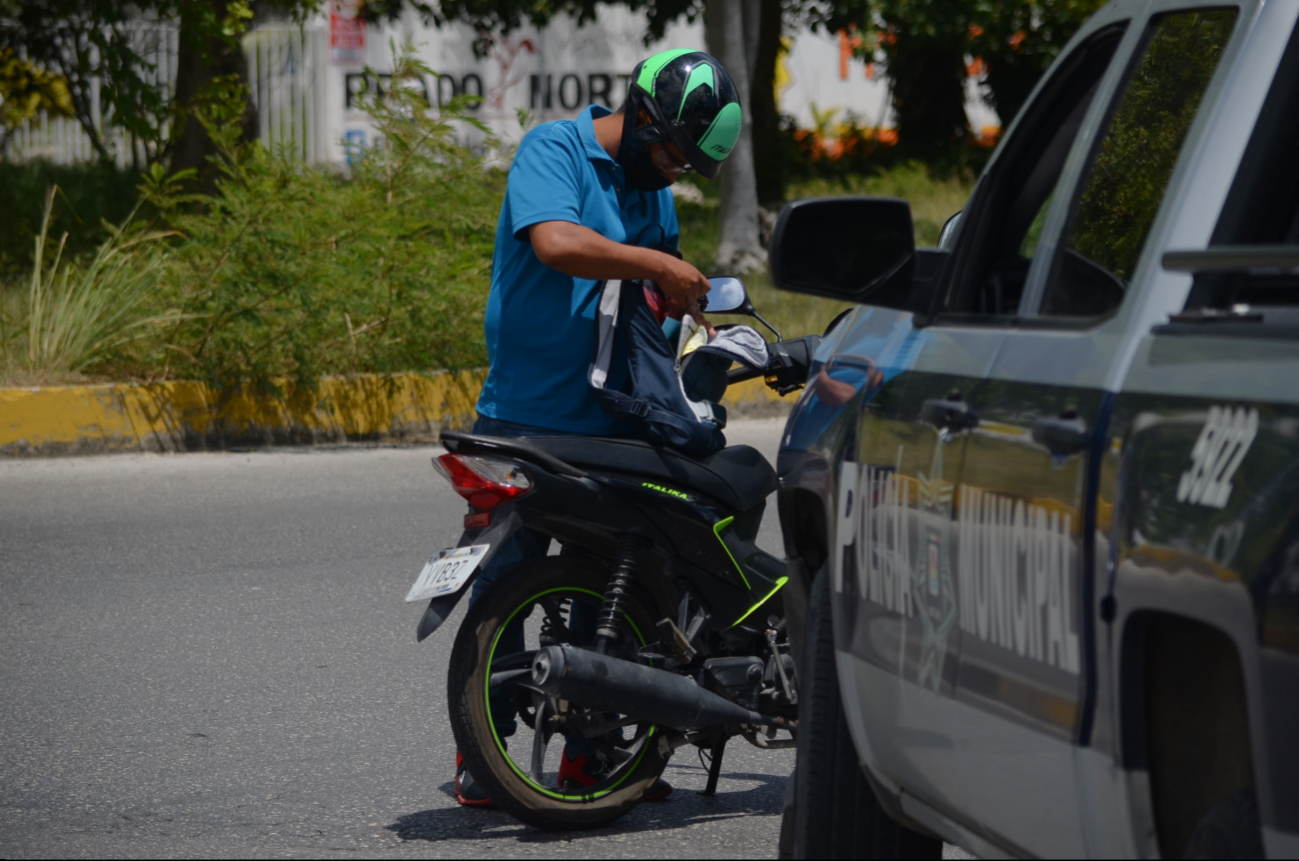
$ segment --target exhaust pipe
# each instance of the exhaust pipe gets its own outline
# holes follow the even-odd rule
[[[630,715],[667,727],[682,729],[738,724],[755,724],[767,726],[786,726],[786,721],[753,712],[701,687],[687,677],[593,652],[562,645],[540,649],[533,661],[531,685],[551,695],[600,711]]]

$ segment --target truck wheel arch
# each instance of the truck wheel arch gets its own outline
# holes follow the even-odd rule
[[[1161,857],[1182,857],[1193,832],[1221,797],[1258,786],[1254,771],[1248,685],[1242,654],[1234,639],[1221,628],[1172,612],[1145,610],[1129,615],[1123,628],[1120,686],[1123,761],[1126,769],[1148,771],[1151,806]]]
[[[796,486],[783,488],[779,491],[777,500],[787,560],[789,581],[784,590],[787,625],[796,663],[800,661],[804,649],[806,616],[813,582],[827,567],[829,543],[828,522],[824,499],[812,490]]]

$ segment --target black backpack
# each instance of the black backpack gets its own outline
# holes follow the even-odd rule
[[[597,316],[596,353],[588,374],[589,382],[602,408],[613,416],[634,418],[638,437],[654,445],[674,448],[693,457],[702,457],[724,448],[725,409],[713,401],[688,397],[677,370],[675,355],[644,295],[645,283],[637,280],[603,282]],[[613,368],[626,368],[627,373],[612,376],[626,380],[623,390],[607,388]],[[723,380],[730,360],[716,355],[699,359],[718,363]]]

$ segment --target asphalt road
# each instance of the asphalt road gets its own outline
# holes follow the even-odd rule
[[[522,826],[501,812],[460,809],[451,793],[454,744],[446,718],[444,685],[455,617],[431,640],[416,645],[413,632],[423,607],[401,602],[428,553],[457,539],[463,504],[428,464],[438,448],[341,448],[0,462],[0,857],[607,857],[775,857],[781,802],[794,755],[731,744],[718,796],[703,798],[704,773],[690,748],[676,755],[666,775],[679,790],[669,802],[643,805],[608,829],[558,837]],[[781,421],[752,421],[729,430],[732,442],[750,442],[774,457]],[[769,511],[759,542],[779,553],[779,527]]]

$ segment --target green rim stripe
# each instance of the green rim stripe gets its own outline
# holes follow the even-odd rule
[[[735,518],[731,516],[714,524],[713,531],[738,572],[747,589],[752,592],[752,588],[747,579],[742,568],[735,559],[725,541],[721,535],[722,530],[731,524]]]
[[[716,85],[713,67],[707,63],[699,63],[691,72],[687,80],[681,99],[676,120],[680,121],[687,99],[693,90],[701,86],[708,86],[715,91]]]
[[[641,750],[635,761],[630,764],[621,778],[611,786],[597,794],[580,795],[559,793],[541,786],[520,770],[509,755],[491,720],[490,685],[492,663],[497,645],[506,628],[524,607],[547,595],[557,592],[574,592],[588,595],[603,601],[603,596],[590,590],[572,587],[558,587],[537,594],[527,599],[514,610],[500,628],[489,651],[485,684],[486,705],[494,739],[502,755],[515,773],[533,788],[550,797],[565,801],[592,801],[613,792],[635,769],[649,748],[648,741],[654,734],[655,727],[651,726]],[[632,619],[624,613],[625,618],[643,647],[645,639]]]
[[[776,583],[775,587],[771,591],[733,623],[732,627],[737,626],[763,605],[783,587],[788,581],[789,577],[781,577]]]
[[[688,48],[670,50],[661,52],[644,61],[636,83],[652,95],[654,95],[656,78],[661,70],[674,59],[685,54],[696,53],[696,49]]]

